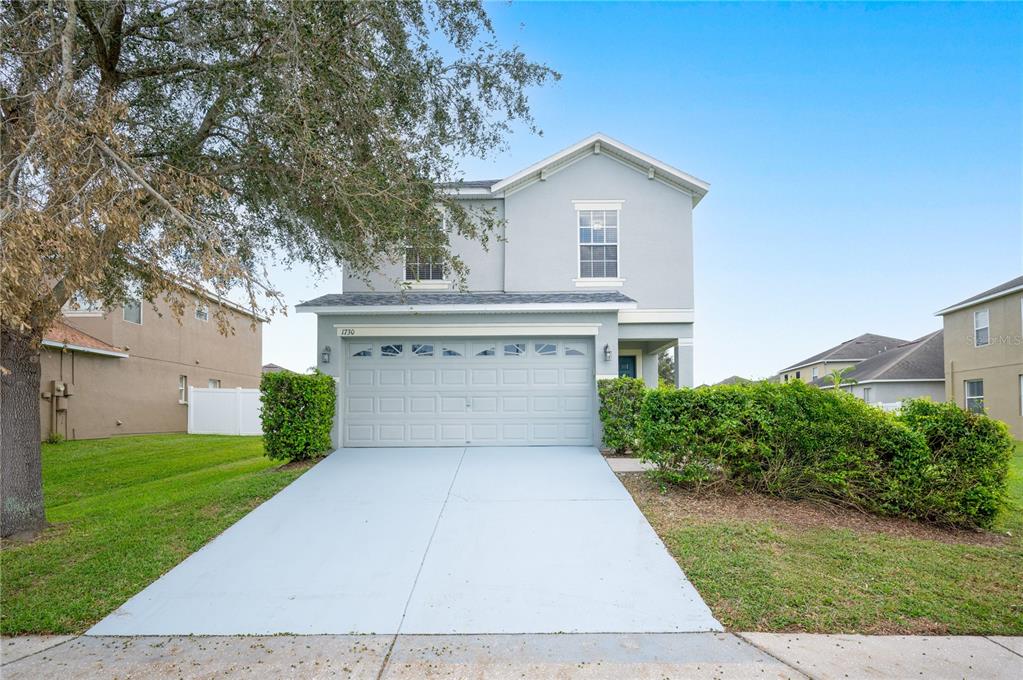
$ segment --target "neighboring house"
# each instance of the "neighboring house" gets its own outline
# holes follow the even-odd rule
[[[927,397],[935,401],[945,401],[943,330],[937,330],[916,340],[898,345],[893,348],[857,363],[845,377],[842,388],[868,403],[895,403],[911,398]],[[833,383],[826,375],[812,383],[824,389],[833,389]]]
[[[799,379],[809,383],[824,377],[835,371],[854,366],[860,362],[875,356],[898,345],[905,344],[906,340],[869,333],[865,333],[781,370],[779,374],[781,383],[794,379]]]
[[[187,431],[187,387],[258,387],[260,378],[262,317],[252,327],[253,316],[238,306],[196,298],[179,322],[162,299],[155,310],[151,304],[135,302],[107,310],[86,305],[78,309],[65,308],[63,317],[46,333],[43,341],[40,412],[42,437],[56,433],[68,439],[87,439],[123,434]],[[222,304],[234,329],[234,335],[221,335],[213,310]]]
[[[675,384],[691,386],[693,365],[693,210],[709,189],[706,183],[608,137],[597,134],[502,180],[458,183],[448,189],[470,206],[493,209],[505,223],[487,251],[478,242],[455,239],[452,248],[470,266],[466,292],[455,292],[446,263],[421,261],[411,252],[406,262],[387,264],[367,282],[346,276],[341,294],[326,295],[298,306],[298,311],[318,314],[317,366],[339,379],[336,441],[344,446],[552,444],[596,445],[600,440],[595,381],[625,374],[658,385],[658,355],[669,349],[675,353]]]
[[[716,385],[725,385],[748,384],[754,381],[740,376],[733,375],[715,384]]]
[[[984,410],[991,416],[1007,423],[1016,438],[1023,438],[1023,309],[1023,277],[1018,277],[937,312],[943,318],[945,334],[944,356],[946,383],[946,398],[966,408],[977,411]]]
[[[261,371],[263,374],[280,372],[290,370],[283,367],[273,363],[263,364]]]

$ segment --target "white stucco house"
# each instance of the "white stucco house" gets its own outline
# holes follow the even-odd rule
[[[596,380],[628,374],[657,385],[657,358],[666,350],[675,351],[677,385],[692,385],[694,306],[693,275],[693,210],[709,190],[707,183],[600,133],[596,134],[504,179],[459,183],[451,188],[460,199],[495,210],[505,225],[486,251],[477,242],[461,241],[452,246],[469,266],[468,292],[455,291],[442,262],[409,262],[386,265],[368,281],[345,276],[343,290],[297,305],[297,311],[317,314],[317,366],[337,378],[339,394],[334,442],[342,446],[379,446],[598,445],[600,440]]]

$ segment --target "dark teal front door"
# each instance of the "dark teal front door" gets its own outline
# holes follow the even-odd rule
[[[624,377],[637,378],[636,356],[619,356],[618,365],[619,363],[618,373],[620,377]]]

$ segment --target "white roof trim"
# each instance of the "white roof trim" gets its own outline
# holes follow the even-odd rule
[[[486,337],[550,335],[565,336],[597,336],[600,327],[600,323],[562,323],[534,322],[523,324],[508,323],[486,324],[431,324],[427,325],[411,324],[335,324],[337,335],[347,339],[373,337]]]
[[[600,303],[534,303],[512,304],[444,304],[422,305],[356,305],[312,306],[300,305],[296,306],[296,313],[362,315],[399,314],[414,313],[420,314],[443,313],[471,313],[478,314],[500,312],[510,313],[531,312],[567,312],[614,311],[637,308],[637,302],[604,302]]]
[[[52,340],[43,340],[41,345],[49,347],[102,355],[120,358],[129,358],[129,354],[125,352],[106,350],[73,344],[60,342]]]
[[[1015,287],[1001,291],[967,302],[957,304],[937,311],[934,315],[939,316],[970,307],[992,300],[1007,296],[1019,292],[1023,291],[1023,284]]]
[[[946,383],[944,378],[931,377],[933,378],[899,379],[879,379],[859,380],[853,383],[843,382],[839,387],[854,387],[859,385],[883,383],[906,383],[929,382],[935,382]],[[824,384],[819,387],[822,389],[833,389],[833,384]],[[823,375],[822,379],[828,377]]]
[[[709,183],[681,171],[599,132],[494,184],[490,189],[491,193],[496,193],[532,176],[553,165],[585,150],[599,144],[602,152],[606,146],[629,158],[639,165],[645,166],[655,174],[659,173],[676,181],[693,194],[693,205],[695,206],[709,190]]]

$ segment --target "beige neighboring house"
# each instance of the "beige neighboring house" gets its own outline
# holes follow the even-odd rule
[[[870,358],[906,343],[906,340],[869,333],[865,333],[794,364],[781,370],[778,375],[781,383],[796,379],[809,383],[825,377],[835,371],[851,367]]]
[[[171,313],[166,302],[128,304],[110,309],[89,308],[66,309],[62,318],[43,337],[40,414],[43,439],[55,432],[68,439],[102,438],[114,435],[187,431],[187,387],[258,388],[261,374],[262,319],[233,304],[205,301],[197,296],[180,321]],[[234,330],[234,335],[221,335],[214,314],[218,303],[224,306]]]
[[[944,319],[944,350],[946,399],[966,408],[977,411],[984,410],[987,414],[1008,424],[1016,439],[1023,438],[1023,275],[937,312]]]

